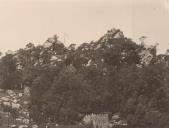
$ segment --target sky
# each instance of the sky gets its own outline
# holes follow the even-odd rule
[[[13,50],[14,51],[20,48],[24,48],[27,43],[43,44],[48,37],[51,37],[56,34],[60,37],[58,38],[67,45],[72,43],[79,44],[83,43],[97,40],[106,33],[108,29],[114,28],[121,29],[127,37],[131,38],[136,42],[141,36],[145,36],[149,39],[146,43],[151,44],[159,43],[158,50],[159,53],[163,53],[168,47],[169,50],[169,2],[166,0],[99,0],[0,0],[0,51],[4,53],[9,50]]]

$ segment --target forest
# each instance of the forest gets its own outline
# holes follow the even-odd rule
[[[0,64],[0,88],[4,89],[21,90],[25,87],[31,87],[29,108],[30,116],[35,122],[41,123],[50,116],[51,122],[56,122],[59,124],[75,124],[81,121],[86,114],[108,112],[112,114],[115,113],[119,113],[122,118],[126,119],[129,128],[168,128],[169,124],[169,50],[164,54],[157,54],[157,45],[149,46],[144,40],[144,36],[140,42],[135,42],[131,39],[126,37],[120,29],[112,29],[96,41],[92,41],[88,43],[83,43],[79,45],[73,44],[67,46],[59,40],[57,35],[47,39],[45,42],[36,46],[32,43],[28,43],[25,47],[13,52],[8,52],[4,55],[1,55]]]

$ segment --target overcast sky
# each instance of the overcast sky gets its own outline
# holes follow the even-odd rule
[[[100,0],[0,0],[0,51],[4,52],[8,50],[16,50],[24,47],[27,43],[31,42],[35,44],[42,44],[47,38],[57,34],[62,42],[65,36],[66,45],[73,43],[77,43],[77,44],[91,41],[92,40],[96,40],[100,37],[105,34],[108,29],[114,28],[118,28],[122,30],[126,36],[134,39],[135,40],[142,36],[146,36],[150,39],[154,41],[154,43],[158,42],[160,44],[159,48],[159,52],[162,52],[169,47],[169,5],[166,0]]]

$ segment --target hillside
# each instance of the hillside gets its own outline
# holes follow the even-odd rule
[[[21,48],[14,52],[9,52],[0,58],[0,87],[6,92],[1,94],[1,99],[3,97],[8,98],[8,101],[18,103],[23,108],[18,111],[21,119],[29,121],[28,125],[32,123],[32,122],[38,125],[54,124],[72,126],[81,124],[84,117],[91,114],[109,113],[110,117],[116,113],[125,121],[129,128],[165,128],[168,126],[169,118],[168,119],[169,111],[169,85],[168,86],[169,78],[169,58],[168,54],[157,55],[156,45],[150,46],[149,47],[143,39],[141,43],[135,42],[131,39],[126,37],[120,29],[110,29],[103,36],[96,41],[92,41],[88,43],[83,43],[77,47],[74,43],[67,47],[60,41],[56,35],[48,39],[41,45],[36,46],[32,43],[27,44],[25,48]],[[7,95],[6,90],[19,90],[23,93],[24,88],[30,88],[30,93],[29,97],[25,97],[25,95],[19,96],[19,93],[14,91],[12,95],[13,96]],[[22,113],[27,113],[27,116],[26,116]]]

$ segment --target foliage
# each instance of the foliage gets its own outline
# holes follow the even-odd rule
[[[24,48],[17,51],[13,54],[7,54],[0,59],[0,84],[1,88],[10,89],[21,89],[25,86],[31,86],[31,94],[30,115],[34,121],[40,123],[49,122],[54,122],[62,124],[75,124],[81,120],[85,114],[106,112],[115,113],[120,113],[123,118],[127,120],[129,127],[134,128],[164,128],[168,127],[169,103],[169,85],[168,87],[169,78],[168,55],[156,55],[156,46],[148,48],[134,42],[130,39],[124,36],[122,32],[118,29],[112,29],[97,41],[88,43],[84,43],[77,47],[73,44],[67,47],[59,41],[56,35],[49,39],[42,45],[34,46],[31,42]],[[151,56],[150,60],[147,55]]]

